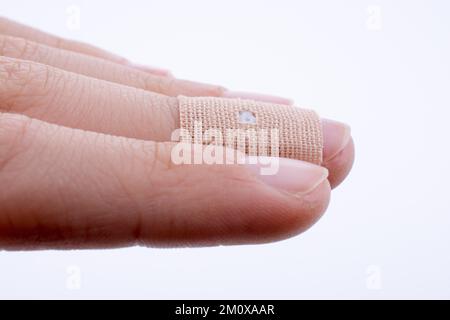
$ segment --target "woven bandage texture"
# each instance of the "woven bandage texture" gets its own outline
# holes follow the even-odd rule
[[[190,133],[194,138],[193,143],[208,144],[213,143],[241,150],[251,155],[262,156],[273,156],[296,159],[321,165],[323,154],[323,138],[321,121],[317,114],[313,111],[286,105],[282,105],[242,99],[229,99],[213,97],[189,97],[179,96],[179,103],[181,128]],[[223,138],[205,142],[205,136],[210,130],[219,131]],[[237,132],[239,133],[235,139],[229,135]]]

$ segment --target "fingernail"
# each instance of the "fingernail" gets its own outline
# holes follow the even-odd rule
[[[328,178],[328,169],[310,163],[297,160],[282,158],[277,158],[259,157],[256,164],[246,164],[249,168],[260,180],[274,188],[296,195],[304,195],[308,194],[314,190],[323,182]],[[270,167],[278,169],[273,171],[272,174],[264,174],[264,170]],[[248,160],[252,163],[256,162],[253,157],[253,160]]]
[[[348,145],[351,139],[351,127],[343,123],[327,119],[322,119],[323,134],[324,142],[323,158],[325,162],[332,160],[336,156]]]
[[[263,102],[267,102],[276,104],[293,105],[294,101],[290,99],[277,96],[247,92],[229,91],[228,90],[223,93],[223,97],[228,98],[239,98],[243,99],[254,100]]]
[[[129,63],[129,66],[134,67],[132,68],[138,69],[145,72],[160,76],[169,77],[173,77],[173,75],[170,70],[165,69],[148,66],[134,63]]]

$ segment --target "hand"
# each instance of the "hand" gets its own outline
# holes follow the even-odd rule
[[[197,96],[240,97],[279,103],[291,103],[288,99],[262,95],[232,92],[221,87],[177,79],[165,70],[135,66],[123,59],[92,46],[58,38],[5,19],[0,20],[0,249],[99,248],[135,245],[156,246],[180,246],[261,243],[283,239],[306,230],[322,215],[328,204],[331,188],[336,187],[349,174],[354,158],[354,149],[349,127],[337,122],[323,119],[324,141],[324,162],[322,167],[295,160],[280,159],[280,172],[274,176],[260,176],[251,165],[191,165],[175,166],[171,161],[171,133],[179,127],[178,95]]]

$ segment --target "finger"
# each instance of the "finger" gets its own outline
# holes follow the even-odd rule
[[[259,243],[284,239],[306,230],[321,216],[327,206],[330,193],[326,169],[299,161],[284,159],[280,161],[278,173],[272,176],[259,176],[258,166],[242,165],[175,165],[171,157],[172,145],[128,139],[61,127],[18,115],[0,114],[0,184],[8,187],[0,189],[0,247],[8,249],[27,248],[81,248],[125,246],[139,244],[149,246],[172,246]]]
[[[133,87],[171,96],[185,95],[188,96],[220,96],[224,95],[226,90],[223,87],[176,79],[171,77],[162,77],[147,73],[129,66],[120,64],[79,53],[55,48],[24,39],[0,35],[0,55],[12,58],[37,62],[72,72]]]
[[[231,98],[238,97],[283,104],[292,104],[291,100],[274,96],[230,91],[220,86],[212,85],[177,79],[169,77],[162,77],[153,75],[127,65],[121,65],[105,60],[79,53],[55,48],[25,39],[0,35],[0,55],[13,58],[32,61],[48,65],[68,71],[92,77],[142,89],[170,96],[186,95],[187,96],[219,96]]]
[[[173,132],[180,127],[178,99],[94,79],[28,61],[23,61],[0,57],[0,108],[4,111],[19,113],[45,121],[69,127],[138,139],[158,141],[170,141]],[[337,155],[350,143],[350,128],[343,124],[331,121],[324,121],[324,160],[330,172],[330,176],[334,178],[336,169],[336,162],[329,161]],[[341,157],[338,168],[346,167],[349,171],[353,160],[353,154],[347,153]],[[339,176],[341,180],[347,173],[340,169]],[[340,179],[333,179],[333,186]]]
[[[65,126],[115,135],[148,140],[169,141],[172,133],[179,125],[178,99],[160,95],[155,93],[83,76],[33,62],[0,57],[0,109],[6,112],[21,113],[34,118]]]
[[[110,81],[171,96],[185,95],[190,96],[212,96],[232,98],[236,97],[283,104],[293,104],[292,100],[276,96],[242,92],[230,91],[221,86],[201,83],[169,77],[165,75],[161,76],[160,72],[149,72],[150,68],[128,63],[117,63],[116,59],[107,58],[98,54],[91,54],[84,47],[92,48],[92,47],[57,38],[35,30],[8,20],[3,21],[0,17],[0,55],[20,59],[34,61],[99,79]],[[82,49],[74,50],[75,46],[81,46]]]
[[[46,33],[37,29],[18,23],[2,17],[0,17],[0,34],[6,35],[19,38],[27,39],[34,42],[61,49],[76,52],[116,63],[122,65],[129,66],[133,66],[128,60],[124,58],[111,53],[104,50],[88,44],[76,41],[66,39]],[[167,70],[158,68],[138,66],[134,66],[143,71],[160,76],[171,76],[170,72]]]
[[[346,178],[350,172],[353,166],[355,155],[354,144],[351,135],[351,129],[347,124],[326,119],[322,119],[323,134],[325,143],[324,146],[323,156],[324,160],[322,165],[330,170],[329,180],[332,188],[335,188],[341,184]]]
[[[353,139],[350,139],[349,143],[334,157],[329,159],[322,165],[330,170],[329,180],[332,188],[338,187],[348,176],[353,166],[355,155],[355,149]]]

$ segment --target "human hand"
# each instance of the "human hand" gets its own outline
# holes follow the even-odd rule
[[[186,246],[261,243],[283,239],[304,231],[317,221],[327,207],[331,190],[345,179],[353,165],[354,149],[349,127],[337,122],[323,119],[324,149],[323,167],[291,159],[280,159],[280,172],[274,176],[260,176],[252,165],[174,165],[171,160],[171,135],[179,126],[178,96],[240,97],[283,104],[291,103],[288,99],[230,91],[218,86],[176,79],[167,71],[133,65],[126,60],[91,46],[55,37],[0,17],[0,248],[11,249],[74,248],[100,248],[136,245],[153,246]]]

